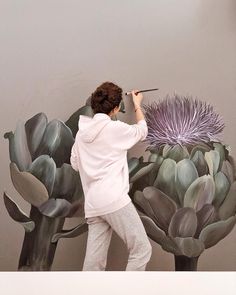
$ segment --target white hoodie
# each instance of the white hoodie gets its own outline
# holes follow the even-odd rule
[[[140,120],[137,124],[130,125],[119,120],[112,120],[109,115],[102,113],[96,113],[92,118],[81,114],[78,125],[79,129],[75,138],[75,142],[72,148],[70,161],[73,169],[79,171],[85,198],[84,208],[85,214],[85,218],[95,216],[97,216],[113,212],[128,204],[131,200],[128,194],[129,190],[129,176],[127,158],[127,151],[139,141],[143,141],[146,137],[148,132],[147,124],[145,120]]]

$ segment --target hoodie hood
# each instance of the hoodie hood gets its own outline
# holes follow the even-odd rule
[[[84,142],[93,142],[97,136],[106,125],[111,122],[111,119],[109,115],[102,113],[96,113],[92,118],[84,115],[80,115],[78,125],[80,137]]]

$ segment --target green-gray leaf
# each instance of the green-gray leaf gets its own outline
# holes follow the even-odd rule
[[[41,213],[46,216],[55,218],[56,217],[65,217],[69,214],[71,207],[71,203],[64,199],[53,199],[51,198],[40,206],[38,208]]]
[[[33,205],[37,207],[39,206],[48,200],[49,196],[46,188],[43,183],[36,178],[36,177],[31,174],[27,172],[20,172],[17,167],[15,163],[10,163],[10,168],[11,178],[14,186],[21,196],[28,202]]]
[[[158,222],[155,215],[153,210],[147,199],[144,196],[143,192],[142,192],[138,190],[136,191],[135,191],[133,199],[134,201],[134,203],[136,203],[144,213],[150,217],[157,225],[158,223]]]
[[[32,156],[33,161],[35,158],[35,153],[43,137],[48,121],[46,115],[43,113],[38,113],[27,121],[25,124],[25,128],[27,139],[29,150]]]
[[[184,145],[183,147],[178,144],[177,144],[167,151],[166,153],[166,157],[167,157],[176,161],[177,162],[185,158],[189,158],[189,154],[187,149]]]
[[[71,238],[76,237],[84,233],[88,230],[88,225],[85,220],[85,222],[83,222],[74,228],[67,230],[62,230],[62,232],[54,234],[52,237],[51,242],[54,243],[59,242],[57,241],[61,238]]]
[[[154,165],[154,163],[145,163],[145,166],[143,167],[139,170],[130,178],[129,182],[131,182],[131,183],[136,181],[140,178],[149,173],[152,169]],[[141,166],[143,166],[142,164]]]
[[[48,123],[42,139],[40,144],[36,152],[35,156],[37,157],[43,154],[47,154],[53,158],[55,162],[57,167],[61,167],[65,163],[70,163],[71,150],[74,140],[71,130],[61,121],[55,119]]]
[[[145,188],[144,187],[143,194],[145,198],[149,203],[154,213],[155,217],[157,221],[157,225],[167,233],[170,221],[177,209],[175,202],[162,192],[155,187],[154,186],[150,186]]]
[[[225,220],[227,219],[236,213],[236,181],[234,182],[233,182],[225,199],[222,205],[220,206],[219,211],[219,215],[221,220]]]
[[[184,238],[189,237],[193,237],[196,231],[197,227],[197,217],[195,212],[194,209],[190,208],[179,208],[173,216],[170,222],[168,232],[171,237],[182,237]]]
[[[220,157],[219,152],[215,150],[211,150],[211,151],[205,153],[205,158],[208,165],[209,171],[211,176],[214,176],[217,172],[219,168],[220,161]]]
[[[196,238],[200,236],[199,235],[203,228],[214,221],[216,213],[215,208],[214,206],[210,204],[207,204],[203,206],[201,210],[200,210],[195,214],[197,214],[198,224],[195,236]]]
[[[8,193],[4,192],[4,203],[7,210],[12,219],[21,224],[24,228],[26,232],[31,232],[34,230],[35,226],[35,222],[28,217],[19,207],[7,194]]]
[[[202,152],[202,151],[197,150],[193,155],[191,158],[192,161],[196,167],[199,176],[204,176],[202,175],[208,174],[208,166],[204,156]]]
[[[221,171],[222,172],[225,174],[231,184],[232,184],[235,179],[234,180],[234,175],[233,168],[229,161],[227,160],[225,161],[223,161]]]
[[[234,216],[232,216],[226,220],[219,221],[215,223],[213,223],[207,226],[202,230],[200,234],[199,239],[203,241],[206,249],[211,247],[218,243],[221,240],[230,233],[234,226],[236,221],[236,217]]]
[[[46,155],[41,155],[33,161],[28,171],[43,183],[47,189],[49,195],[51,195],[53,190],[54,183],[56,174],[56,165],[54,161],[50,156]]]
[[[183,238],[177,237],[173,239],[176,243],[181,251],[181,254],[188,257],[198,257],[204,250],[204,244],[199,240],[191,237]]]
[[[177,163],[176,169],[177,167],[175,180],[176,184],[176,189],[179,197],[180,203],[181,204],[183,204],[184,196],[188,188],[194,180],[198,178],[198,173],[196,168],[191,160],[187,159],[184,159],[180,161]]]
[[[9,139],[9,150],[11,162],[15,162],[17,166],[20,171],[24,171],[27,170],[32,161],[31,155],[28,148],[25,126],[23,122],[19,121],[15,130],[14,134],[11,132],[5,134],[4,137]]]
[[[175,161],[171,159],[170,159],[165,159],[162,163],[159,169],[158,174],[155,181],[153,185],[162,191],[167,195],[170,197],[178,204],[179,202],[175,186],[176,165]]]
[[[215,194],[215,198],[213,202],[213,205],[217,208],[222,204],[229,190],[230,186],[230,184],[227,178],[224,173],[220,172],[217,172],[215,176],[215,189],[216,187]]]
[[[189,207],[193,208],[197,211],[198,211],[206,204],[211,204],[214,198],[215,192],[215,185],[212,176],[208,175],[206,175],[198,178],[191,184],[185,194],[184,201],[184,207]]]

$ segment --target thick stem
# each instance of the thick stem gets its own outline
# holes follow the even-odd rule
[[[199,256],[197,257],[192,257],[190,258],[186,256],[176,256],[175,254],[175,270],[178,271],[197,271],[197,265]]]
[[[31,205],[30,217],[35,223],[35,229],[31,232],[25,234],[24,240],[20,257],[19,261],[18,270],[43,271],[50,270],[52,265],[55,254],[57,243],[51,243],[51,239],[54,234],[61,231],[65,222],[65,218],[52,218],[42,215],[39,210],[35,207]]]

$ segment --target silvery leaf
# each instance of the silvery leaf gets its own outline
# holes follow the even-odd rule
[[[198,178],[198,173],[196,168],[191,160],[187,159],[184,159],[180,161],[177,163],[176,169],[177,168],[175,177],[176,189],[177,192],[179,197],[180,203],[181,204],[183,204],[184,196],[188,188],[193,181]]]
[[[209,171],[211,176],[215,175],[217,172],[219,168],[220,160],[220,156],[218,151],[214,150],[210,150],[210,151],[205,153],[205,158],[208,165]]]
[[[169,224],[171,219],[173,215],[176,211],[177,207],[174,201],[162,192],[155,187],[154,186],[150,186],[143,189],[143,195],[150,205],[153,211],[155,216],[155,220],[157,220],[157,225],[166,232],[168,231]]]
[[[28,217],[19,207],[6,193],[5,191],[4,194],[4,203],[7,210],[12,219],[21,224],[24,228],[26,232],[31,232],[34,230],[35,226],[35,222]]]
[[[215,192],[215,185],[212,176],[208,175],[206,175],[198,178],[191,184],[185,194],[184,201],[184,207],[189,207],[193,208],[197,211],[198,211],[206,204],[211,204],[214,198]]]
[[[219,215],[221,220],[225,220],[227,219],[236,213],[236,181],[234,181],[231,186],[227,195],[222,205],[220,206],[219,211]]]
[[[54,183],[56,174],[56,165],[54,161],[50,156],[46,155],[41,155],[33,161],[28,171],[43,183],[47,189],[49,195],[51,195],[53,190]]]
[[[32,161],[32,160],[28,147],[26,134],[25,127],[24,123],[21,121],[19,121],[15,130],[14,134],[11,132],[5,133],[4,137],[9,139],[9,146],[10,160],[15,163],[20,171],[24,171],[27,170]]]
[[[184,238],[178,237],[172,239],[176,242],[176,243],[181,251],[181,254],[190,258],[191,257],[198,257],[204,250],[204,246],[203,242],[197,239],[195,239],[191,237]]]
[[[217,172],[215,176],[215,189],[216,187],[215,194],[215,198],[213,202],[213,205],[217,208],[222,204],[229,190],[230,186],[230,184],[227,178],[224,173],[220,172]]]
[[[189,237],[193,237],[196,231],[197,227],[197,217],[195,212],[194,209],[190,208],[181,208],[176,211],[171,220],[169,226],[168,232],[170,237],[182,237],[184,238]]]
[[[74,142],[74,139],[71,131],[62,121],[58,120],[55,119],[48,123],[41,142],[36,152],[36,157],[37,157],[43,154],[47,154],[53,158],[55,162],[57,167],[61,167],[64,163],[70,163],[70,161],[71,149]]]
[[[88,230],[88,225],[85,221],[74,228],[72,229],[67,230],[63,230],[59,233],[54,234],[51,240],[52,243],[56,243],[61,238],[71,238],[76,237],[84,233]]]
[[[10,169],[11,177],[13,184],[15,188],[24,199],[31,204],[37,207],[39,206],[48,200],[49,196],[46,188],[43,183],[36,178],[36,177],[31,174],[27,172],[20,172],[17,167],[15,163],[10,163]]]
[[[38,113],[27,121],[25,124],[25,128],[27,139],[29,150],[31,154],[33,161],[35,158],[35,153],[43,137],[48,121],[46,115],[43,113]]]
[[[223,172],[226,176],[231,184],[232,184],[235,179],[234,180],[234,175],[233,168],[229,161],[227,160],[225,161],[223,161],[222,168],[221,167],[221,172]]]
[[[203,241],[206,249],[211,247],[218,243],[221,240],[230,233],[234,226],[236,221],[236,217],[235,216],[231,216],[231,217],[225,220],[222,220],[215,223],[210,224],[203,229],[200,234],[199,239]]]
[[[159,169],[158,174],[155,181],[153,185],[163,192],[167,195],[178,204],[179,202],[175,186],[176,164],[175,160],[170,159],[165,159],[162,163]]]
[[[195,235],[196,238],[198,238],[200,233],[204,227],[211,223],[215,220],[216,216],[215,217],[216,211],[215,213],[215,208],[214,206],[210,204],[207,204],[203,206],[201,210],[200,210],[195,214],[197,214],[198,224],[197,229]]]
[[[69,214],[71,207],[71,203],[64,199],[55,199],[51,198],[40,206],[38,208],[41,213],[46,216],[55,218],[56,217],[65,217]]]
[[[193,155],[191,158],[191,159],[195,166],[198,172],[199,177],[200,176],[204,176],[202,175],[208,174],[208,166],[204,156],[202,152],[202,151],[197,150]]]

